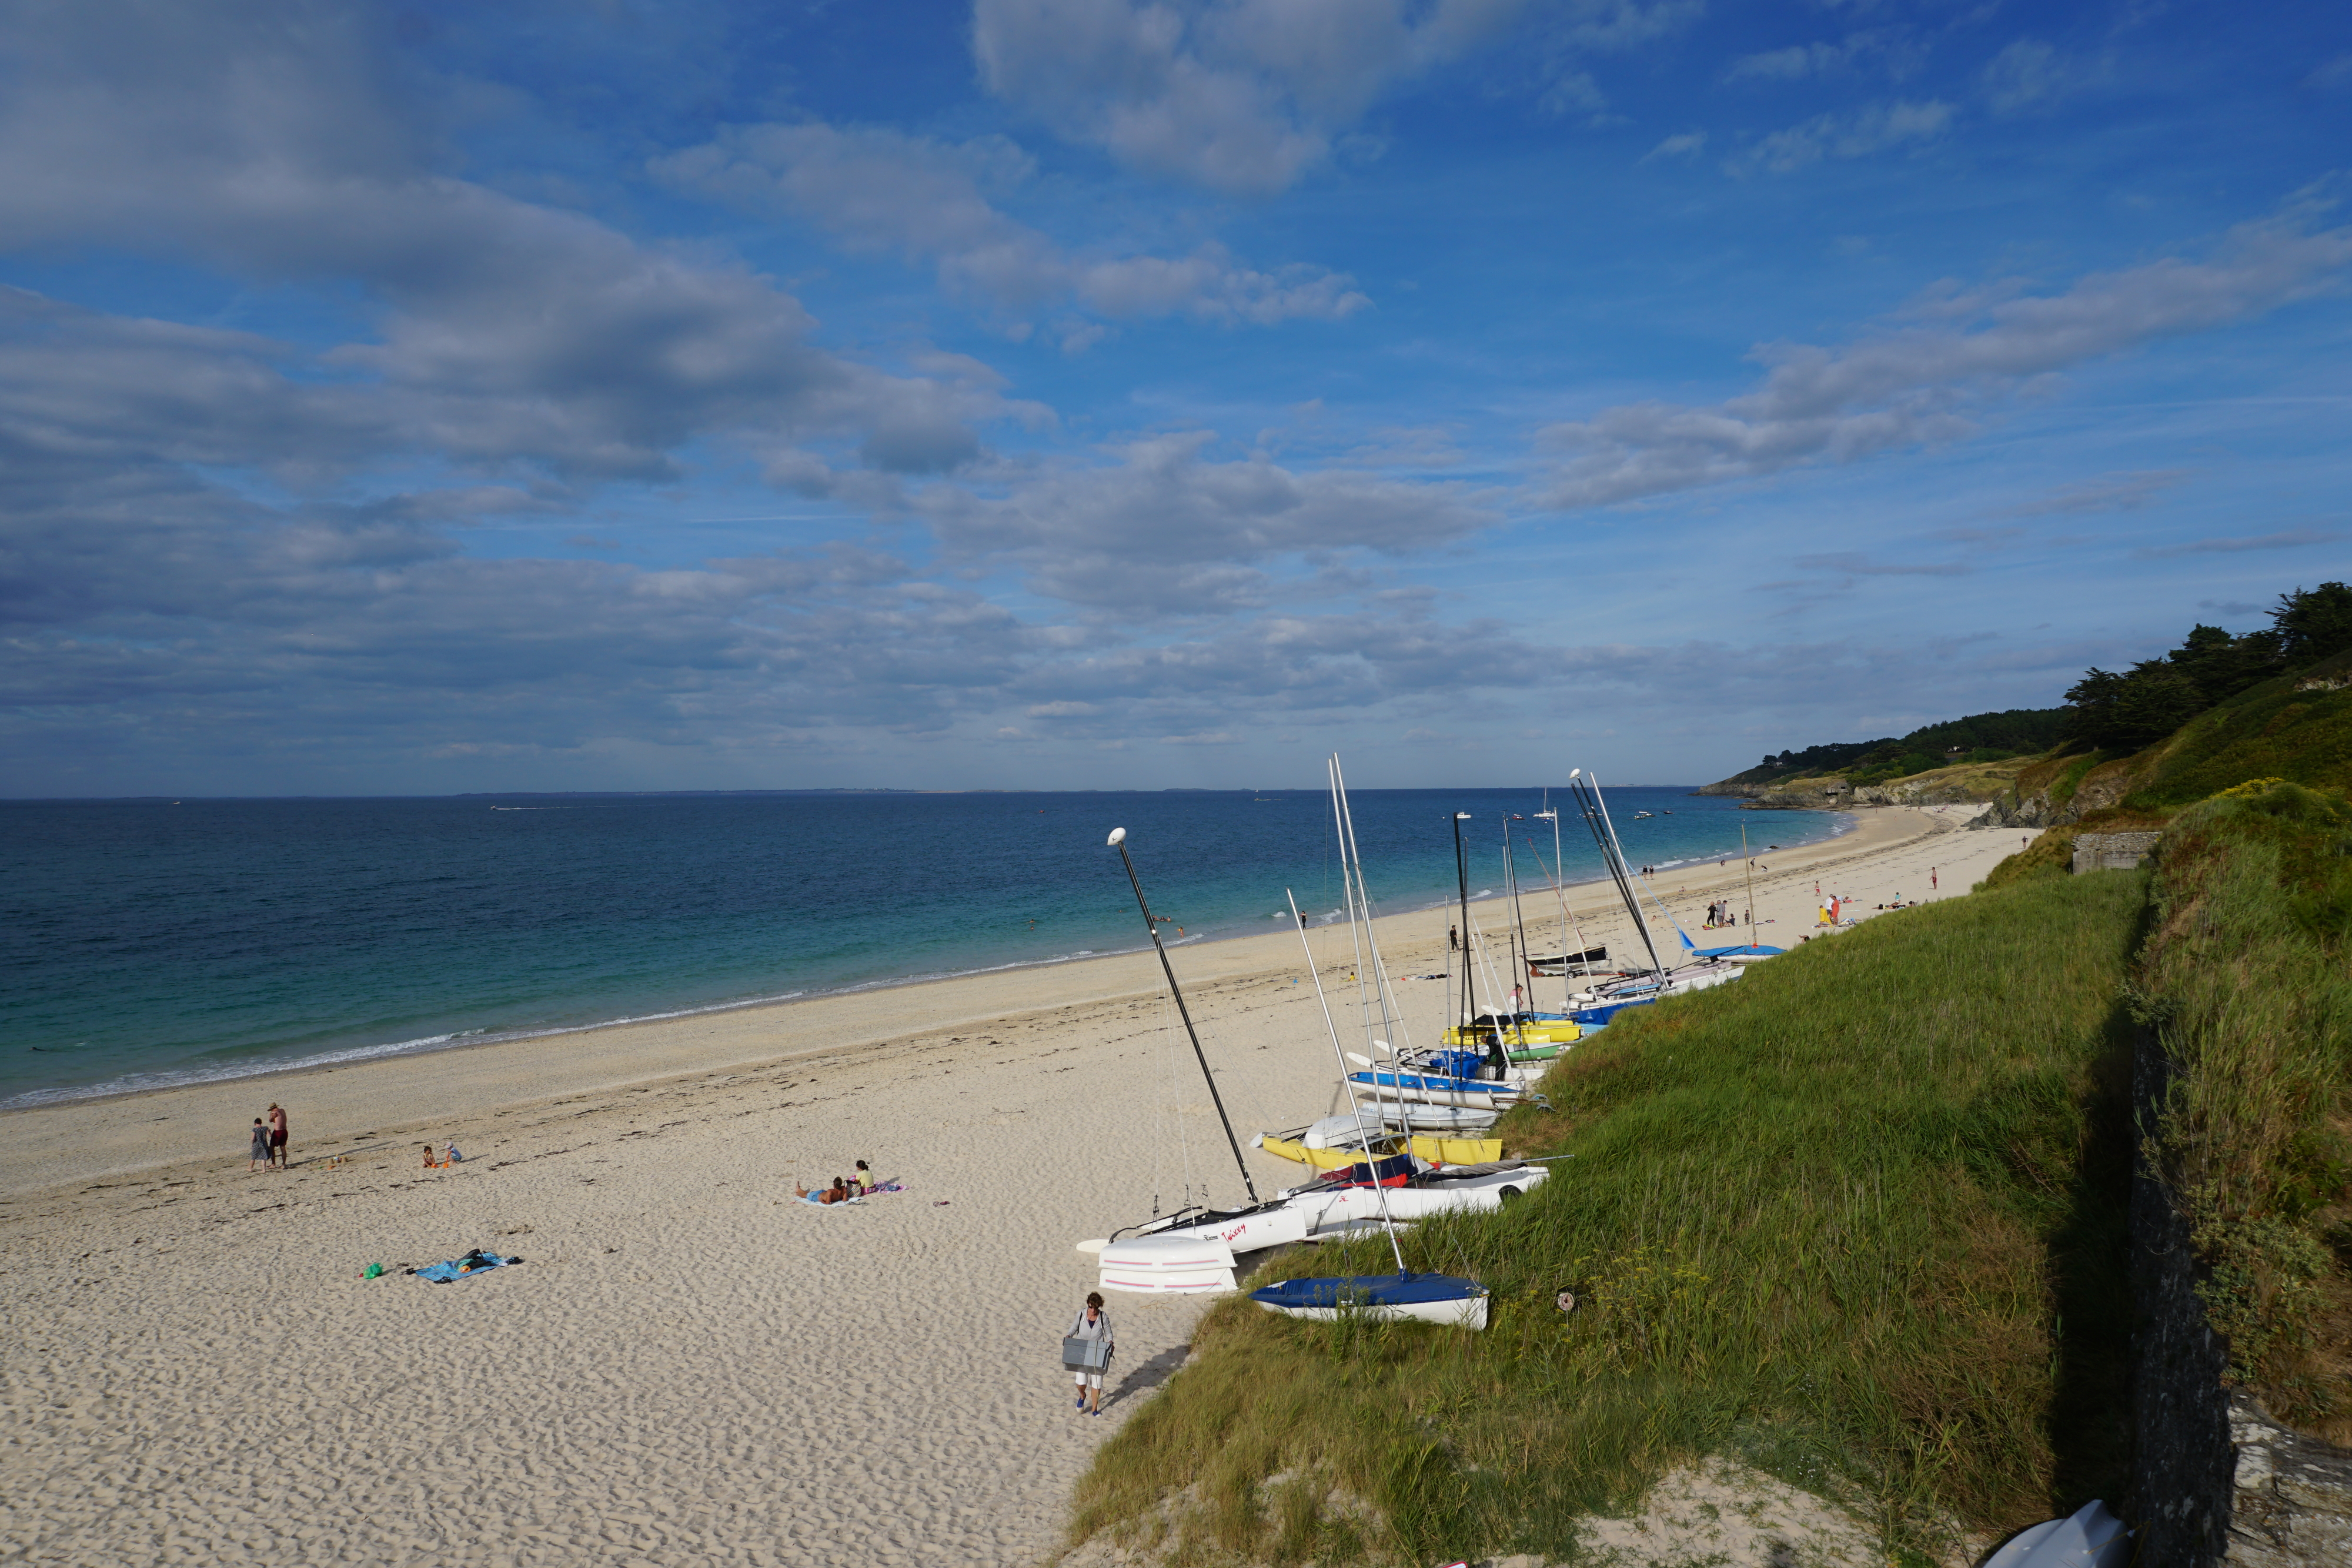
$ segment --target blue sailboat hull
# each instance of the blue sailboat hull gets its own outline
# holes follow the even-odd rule
[[[1374,1318],[1420,1321],[1481,1330],[1486,1326],[1489,1291],[1478,1282],[1451,1275],[1409,1274],[1304,1278],[1282,1281],[1251,1292],[1251,1300],[1271,1312],[1328,1322],[1344,1313]]]

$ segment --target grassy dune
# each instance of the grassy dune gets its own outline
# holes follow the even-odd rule
[[[1546,1084],[1554,1112],[1517,1111],[1505,1126],[1515,1150],[1573,1155],[1541,1189],[1500,1214],[1424,1225],[1406,1243],[1412,1268],[1475,1275],[1495,1291],[1494,1325],[1483,1335],[1411,1325],[1296,1323],[1229,1301],[1202,1321],[1193,1361],[1106,1447],[1079,1490],[1071,1535],[1156,1544],[1175,1562],[1423,1562],[1487,1552],[1572,1552],[1578,1516],[1625,1504],[1679,1458],[1719,1451],[1846,1501],[1877,1521],[1896,1557],[1937,1548],[1953,1523],[2003,1530],[2118,1490],[2126,1456],[2124,1209],[2129,1145],[2124,1103],[2130,1026],[2118,1002],[2146,906],[2140,873],[2027,883],[1887,916],[1757,968],[1737,985],[1633,1013],[1557,1066]],[[1265,1277],[1389,1268],[1383,1250],[1284,1258]],[[1568,1316],[1552,1304],[1562,1288],[1580,1298]]]
[[[2137,1007],[2160,1031],[2176,1072],[2157,1124],[2155,1145],[2209,1270],[2202,1291],[2213,1325],[2230,1342],[2235,1378],[2255,1388],[2274,1416],[2338,1443],[2352,1441],[2352,804],[2340,795],[2284,784],[2248,786],[2183,811],[2160,847],[2155,886],[2156,923],[2138,973]]]

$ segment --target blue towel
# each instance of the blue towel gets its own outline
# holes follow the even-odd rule
[[[469,1271],[462,1268],[465,1260],[455,1260],[436,1264],[415,1270],[415,1277],[433,1282],[450,1282],[479,1277],[497,1268],[507,1266],[519,1260],[485,1253],[478,1255],[479,1261]]]

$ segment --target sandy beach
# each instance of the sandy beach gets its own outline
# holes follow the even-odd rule
[[[37,1563],[208,1562],[256,1553],[293,1562],[1036,1563],[1059,1542],[1066,1496],[1095,1448],[1181,1362],[1196,1304],[1111,1298],[1119,1349],[1098,1420],[1076,1415],[1056,1343],[1093,1276],[1073,1245],[1197,1196],[1237,1199],[1241,1186],[1149,952],[0,1114],[0,1218],[9,1243],[0,1441],[0,1552]],[[1175,961],[1242,1137],[1322,1115],[1337,1103],[1332,1059],[1297,934],[1272,922],[1269,934],[1177,948]],[[1956,830],[1959,814],[1882,808],[1834,842],[1769,852],[1774,816],[1754,815],[1758,939],[1788,947],[1814,931],[1815,884],[1860,906],[1960,895],[2026,835]],[[1445,967],[1444,912],[1386,917],[1380,938],[1393,977],[1434,975]],[[1659,889],[1695,936],[1707,900],[1745,890],[1738,861],[1670,873]],[[833,1210],[796,1202],[793,1187],[845,1174],[862,1157],[907,1190]],[[247,1173],[246,1129],[271,1100],[291,1114],[292,1168]],[[522,1266],[439,1287],[400,1272],[479,1247],[522,1255]],[[1624,920],[1591,888],[1570,891],[1587,938],[1631,953]],[[1336,1007],[1355,959],[1344,927],[1309,935]],[[1442,1026],[1446,986],[1400,978],[1414,1040]],[[1299,1180],[1300,1167],[1248,1151],[1261,1193]],[[1549,943],[1559,927],[1548,889],[1525,901]],[[424,1139],[465,1152],[455,1169],[422,1169]],[[1477,923],[1498,933],[1504,912],[1489,900]]]

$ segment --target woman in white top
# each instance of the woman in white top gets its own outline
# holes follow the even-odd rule
[[[1102,1342],[1106,1346],[1103,1367],[1092,1369],[1078,1367],[1073,1369],[1078,1392],[1076,1407],[1098,1417],[1103,1376],[1115,1343],[1113,1330],[1099,1292],[1088,1292],[1082,1310],[1067,1332],[1066,1338]]]

